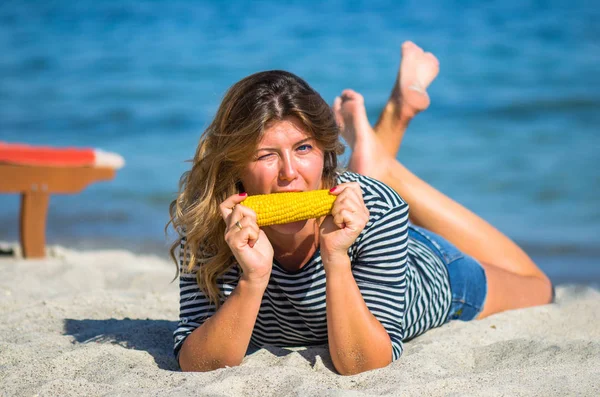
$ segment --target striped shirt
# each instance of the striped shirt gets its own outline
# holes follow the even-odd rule
[[[403,342],[445,322],[450,308],[451,296],[447,270],[441,259],[426,246],[408,237],[408,204],[392,189],[377,180],[350,172],[345,172],[337,177],[337,183],[358,182],[361,186],[364,202],[370,213],[370,218],[364,229],[348,251],[354,278],[368,308],[386,330],[391,340],[394,361],[399,358],[403,350]],[[325,274],[319,248],[314,255],[298,272],[288,272],[274,259],[270,280],[264,294],[251,338],[251,343],[258,347],[269,346],[306,346],[327,344],[327,332]],[[215,306],[211,305],[196,283],[196,273],[180,273],[180,321],[174,333],[174,352],[177,357],[184,339],[215,312]],[[240,274],[239,266],[234,266],[217,281],[224,301],[236,287]],[[183,269],[183,238],[180,248],[180,270]]]

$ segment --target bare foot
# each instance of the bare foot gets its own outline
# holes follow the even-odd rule
[[[426,91],[427,88],[439,73],[439,63],[436,57],[430,52],[425,52],[414,43],[407,41],[402,44],[402,58],[396,81],[389,99],[375,127],[375,131],[390,154],[395,157],[401,143],[405,129],[414,116],[429,107],[430,99]]]
[[[407,116],[412,118],[419,112],[424,110],[430,105],[430,100],[426,90],[439,72],[439,63],[436,57],[430,52],[425,52],[414,43],[408,41],[402,44],[402,59],[398,75],[389,101],[395,102],[395,107]]]
[[[341,129],[343,137],[350,146],[352,150],[348,166],[349,170],[360,174],[369,176],[381,180],[384,176],[387,167],[387,163],[390,159],[378,138],[375,134],[369,123],[364,104],[364,98],[359,93],[348,89],[343,91],[341,97],[336,97],[334,103],[333,108],[336,119]]]

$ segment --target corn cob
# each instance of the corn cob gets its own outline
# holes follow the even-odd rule
[[[330,214],[336,196],[330,194],[328,190],[313,190],[315,191],[297,192],[289,192],[248,196],[241,204],[254,210],[257,215],[257,223],[259,227],[278,224],[282,224],[324,216]]]

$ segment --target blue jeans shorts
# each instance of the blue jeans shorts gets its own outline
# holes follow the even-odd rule
[[[409,228],[409,237],[419,241],[428,246],[440,258],[447,268],[452,296],[452,301],[447,321],[454,320],[469,321],[475,319],[483,309],[487,293],[487,281],[484,269],[478,261],[460,251],[444,238],[432,232],[410,223]]]

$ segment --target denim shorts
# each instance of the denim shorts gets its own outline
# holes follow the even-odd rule
[[[447,321],[454,320],[469,321],[475,319],[483,309],[487,293],[487,281],[484,269],[478,261],[462,252],[444,238],[432,232],[410,223],[409,228],[409,237],[419,241],[428,246],[444,263],[448,271],[452,300]]]

